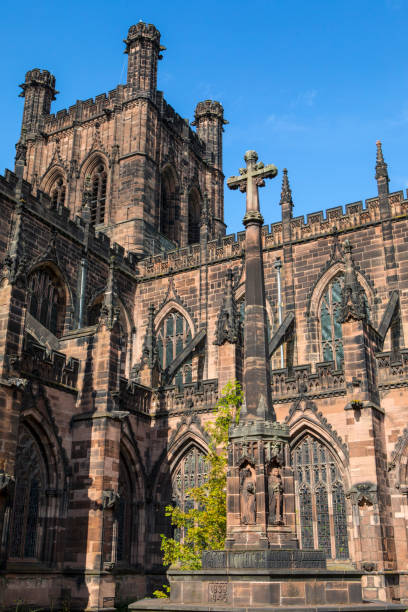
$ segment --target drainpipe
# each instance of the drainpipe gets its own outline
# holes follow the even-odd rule
[[[86,297],[87,272],[88,268],[88,261],[86,257],[82,257],[80,265],[81,269],[80,285],[79,300],[78,328],[82,328],[84,325],[85,297]]]
[[[277,257],[274,264],[274,269],[275,267],[277,277],[278,297],[278,310],[279,326],[282,322],[282,310],[281,287],[281,276],[280,271],[281,273],[282,263],[279,256]],[[281,363],[281,368],[285,367],[284,366],[284,355],[283,346],[282,343],[280,347]]]

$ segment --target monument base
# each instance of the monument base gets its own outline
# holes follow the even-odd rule
[[[406,610],[406,606],[398,604],[377,603],[363,603],[361,592],[361,571],[333,571],[325,569],[229,569],[203,569],[194,571],[168,570],[168,576],[171,588],[171,599],[148,599],[142,600],[129,605],[129,609],[141,612],[165,611],[172,612],[180,611],[189,612],[223,612],[231,610],[238,612],[260,611],[299,612],[304,610],[310,612],[379,612],[395,610]]]

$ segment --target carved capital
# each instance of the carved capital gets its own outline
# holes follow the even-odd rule
[[[264,219],[262,215],[259,211],[251,210],[247,211],[243,219],[243,224],[245,227],[250,224],[255,223],[262,225],[264,224]]]

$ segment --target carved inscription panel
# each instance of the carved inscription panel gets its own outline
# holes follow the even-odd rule
[[[228,583],[216,582],[218,583],[209,583],[208,588],[208,601],[212,603],[220,602],[223,603],[229,603],[229,594]]]

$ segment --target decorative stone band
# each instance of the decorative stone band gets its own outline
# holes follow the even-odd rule
[[[229,435],[229,439],[233,440],[237,438],[264,438],[262,439],[274,438],[289,439],[289,426],[275,421],[247,421],[236,425],[230,426]]]
[[[291,550],[284,549],[280,550],[265,550],[243,551],[204,551],[202,554],[202,565],[203,569],[229,568],[236,569],[256,568],[263,569],[290,569],[297,568],[326,569],[326,559],[324,551],[320,550]]]
[[[259,211],[251,210],[247,211],[243,219],[243,223],[245,227],[250,224],[256,223],[260,225],[264,225],[264,219],[262,215]]]

